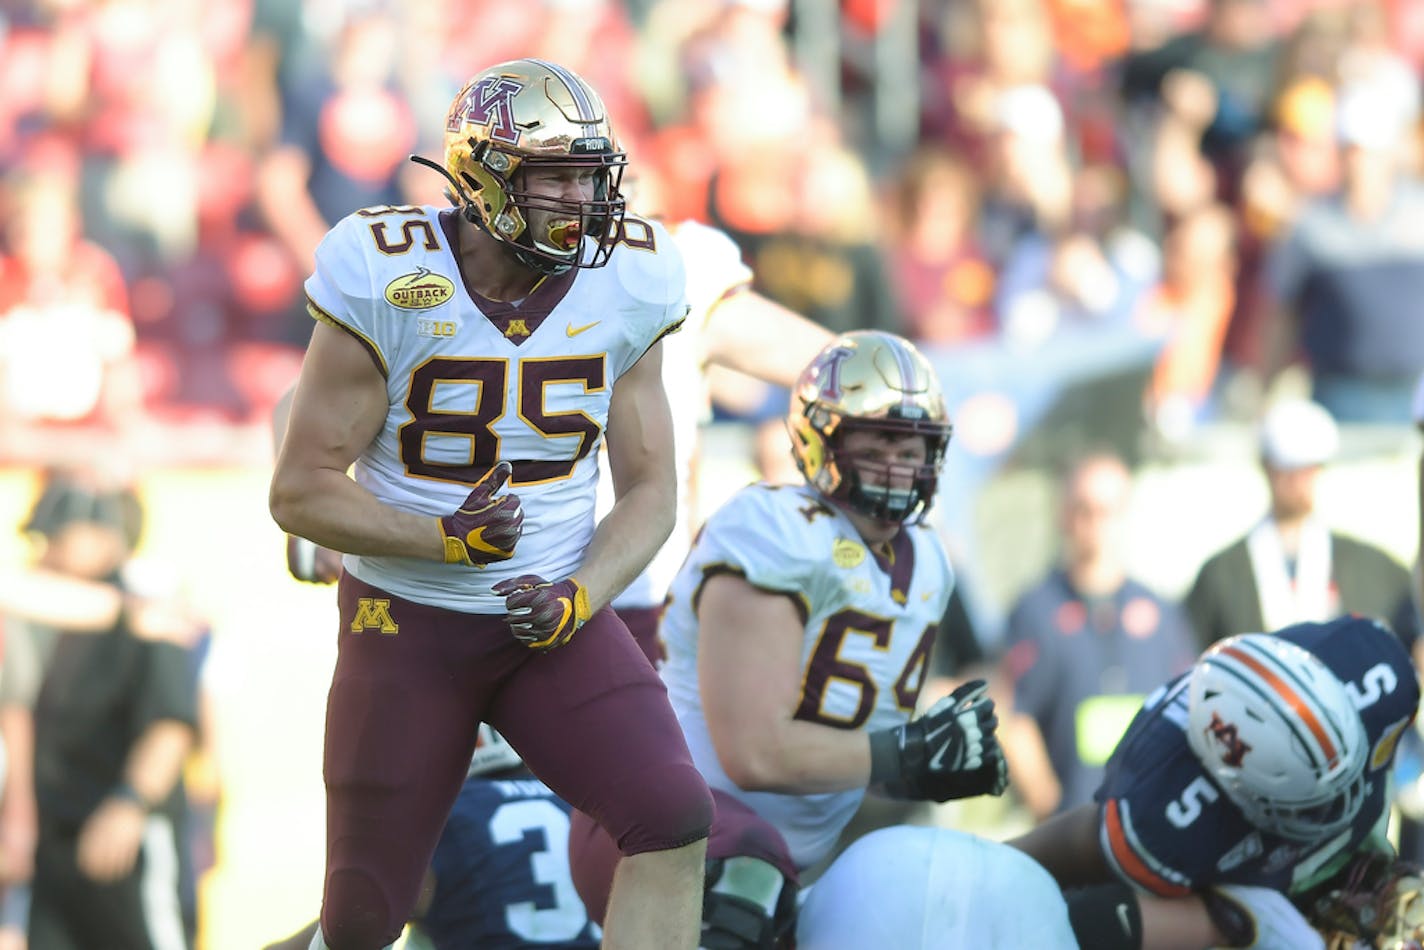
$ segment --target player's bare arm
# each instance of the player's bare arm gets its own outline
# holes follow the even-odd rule
[[[705,333],[707,358],[709,362],[788,388],[795,383],[800,371],[832,338],[832,334],[821,326],[749,288],[733,291],[715,304],[708,315]]]
[[[870,774],[870,751],[865,731],[843,730],[793,718],[801,701],[803,626],[795,604],[787,595],[760,590],[736,575],[720,574],[705,581],[698,604],[698,669],[704,715],[722,768],[741,789],[792,794],[806,794],[866,787]]]
[[[324,547],[359,555],[413,557],[445,561],[445,546],[438,518],[402,511],[381,502],[348,475],[348,469],[379,432],[390,410],[385,379],[363,346],[346,331],[318,321],[309,344],[270,487],[269,504],[273,518],[287,533],[304,537]]]
[[[1022,850],[1044,867],[1063,888],[1107,883],[1115,879],[1101,851],[1098,832],[1099,822],[1097,805],[1085,804],[1048,820],[1008,843]]]
[[[149,811],[168,796],[177,782],[194,737],[190,724],[170,719],[160,719],[150,724],[139,737],[128,757],[122,790],[111,793],[87,819],[80,833],[76,858],[80,871],[95,881],[113,881],[129,872],[137,859]]]
[[[676,514],[676,478],[671,414],[661,379],[662,345],[657,343],[613,385],[606,436],[609,463],[616,500],[595,531],[577,575],[587,592],[591,612],[607,604],[643,570],[672,530]]]
[[[71,632],[99,633],[110,630],[119,617],[124,603],[124,595],[120,588],[112,584],[84,579],[40,567],[0,571],[0,610],[11,615]]]

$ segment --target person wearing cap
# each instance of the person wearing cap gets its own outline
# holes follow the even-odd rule
[[[1384,551],[1332,530],[1316,511],[1319,474],[1337,451],[1339,436],[1335,420],[1321,405],[1303,399],[1279,401],[1266,412],[1260,430],[1260,456],[1270,495],[1270,511],[1244,536],[1213,556],[1202,565],[1185,603],[1202,649],[1230,635],[1279,628],[1292,623],[1325,620],[1345,613],[1354,613],[1385,620],[1408,647],[1418,635],[1408,572]]]
[[[187,807],[181,772],[198,736],[198,667],[184,636],[197,634],[196,618],[185,618],[135,570],[134,551],[142,529],[142,506],[130,487],[105,484],[90,474],[51,473],[22,529],[38,542],[35,566],[0,576],[0,612],[52,632],[48,649],[36,642],[39,673],[21,699],[33,708],[33,744],[22,765],[33,785],[36,834],[28,925],[29,945],[36,948],[120,947],[125,948],[187,947],[192,943],[194,922],[183,900],[183,883],[191,865],[186,836]]]

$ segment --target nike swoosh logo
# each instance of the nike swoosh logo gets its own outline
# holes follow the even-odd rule
[[[948,742],[939,748],[931,758],[929,762],[929,769],[932,771],[939,771],[942,766],[944,757],[948,748]],[[952,727],[953,723],[947,723],[927,734],[925,738],[927,743],[933,743],[937,737]]]
[[[1124,903],[1118,903],[1116,906],[1116,912],[1118,920],[1122,927],[1125,935],[1131,935],[1132,930],[1128,906]]]
[[[566,335],[571,338],[576,336],[598,325],[602,321],[594,321],[580,327],[576,327],[570,324],[566,326]]]

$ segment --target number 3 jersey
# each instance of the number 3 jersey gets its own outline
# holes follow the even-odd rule
[[[722,770],[703,715],[697,666],[699,642],[726,632],[699,628],[696,611],[704,583],[719,574],[734,574],[759,589],[789,596],[804,623],[800,660],[800,694],[794,718],[840,729],[881,729],[904,723],[912,713],[925,677],[934,637],[952,589],[953,573],[940,540],[930,527],[907,525],[883,552],[869,551],[849,519],[809,488],[758,484],[742,489],[707,520],[674,583],[660,628],[669,652],[662,673],[696,765],[710,785],[737,797],[781,832],[798,867],[808,867],[827,853],[863,799],[864,789],[804,795],[743,791]],[[753,654],[744,658],[749,667],[758,661]]]
[[[597,950],[601,934],[597,925],[590,920],[572,882],[568,852],[571,807],[540,782],[532,779],[467,779],[447,821],[432,860],[435,888],[430,905],[418,926],[439,950],[477,947],[486,950],[517,950],[539,946],[567,950]]]
[[[504,601],[489,589],[501,579],[529,573],[560,580],[577,570],[593,531],[599,454],[614,385],[659,339],[679,328],[687,311],[681,255],[661,224],[625,217],[618,242],[606,266],[546,277],[518,304],[491,301],[467,291],[458,266],[456,211],[429,207],[365,208],[335,225],[317,249],[315,271],[305,284],[312,316],[347,331],[365,347],[386,380],[390,407],[384,426],[355,463],[355,480],[392,507],[438,517],[458,508],[479,478],[500,458],[514,464],[508,490],[519,495],[525,523],[513,559],[480,569],[409,558],[346,556],[345,567],[359,579],[410,600],[473,613],[503,613]]]
[[[1361,716],[1370,748],[1365,764],[1367,785],[1364,803],[1351,826],[1328,840],[1300,843],[1255,829],[1198,762],[1186,739],[1189,673],[1180,676],[1149,696],[1108,762],[1104,784],[1098,789],[1100,844],[1112,868],[1128,883],[1161,896],[1180,896],[1204,886],[1221,883],[1260,885],[1288,892],[1313,881],[1362,844],[1388,815],[1387,785],[1397,740],[1414,719],[1419,699],[1417,679],[1408,653],[1393,634],[1376,623],[1348,616],[1328,623],[1305,623],[1286,628],[1278,634],[1317,656],[1344,684]]]

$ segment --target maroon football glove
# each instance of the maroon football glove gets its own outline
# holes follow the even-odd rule
[[[500,461],[480,480],[457,511],[439,519],[444,542],[446,563],[457,563],[481,568],[492,562],[507,560],[513,556],[515,546],[522,533],[523,515],[519,498],[511,492],[496,498],[496,493],[507,481],[513,469],[508,461]]]
[[[494,593],[505,597],[509,625],[514,636],[532,650],[543,652],[566,644],[591,614],[586,588],[574,577],[557,582],[550,582],[536,575],[522,575],[493,585]]]
[[[320,546],[309,540],[295,535],[289,535],[287,539],[287,563],[289,571],[293,577],[301,581],[319,584],[331,584],[339,578],[342,568],[342,556],[339,552]]]

